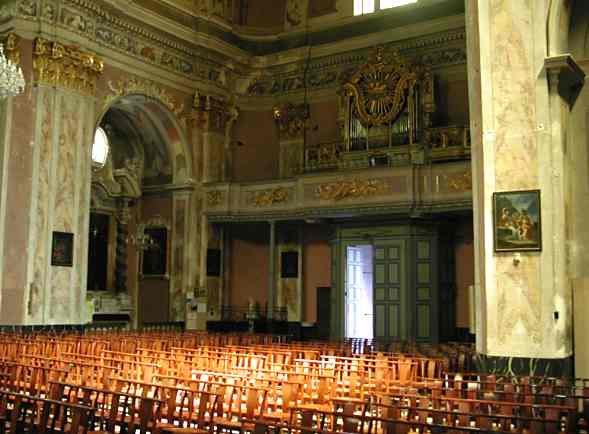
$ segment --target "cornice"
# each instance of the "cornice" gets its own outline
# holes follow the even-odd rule
[[[246,222],[276,220],[302,220],[310,218],[335,219],[340,218],[362,217],[392,215],[403,215],[408,216],[417,213],[424,216],[441,213],[472,210],[472,200],[466,199],[455,201],[448,201],[441,203],[430,203],[424,202],[416,207],[412,202],[384,203],[379,205],[344,207],[332,207],[328,209],[322,208],[311,208],[292,211],[279,211],[259,213],[240,213],[226,214],[210,212],[205,212],[209,222]]]

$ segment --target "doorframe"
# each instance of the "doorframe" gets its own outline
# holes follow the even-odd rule
[[[372,275],[372,314],[373,340],[374,338],[375,317],[374,300],[374,244],[373,240],[365,241],[363,242],[358,242],[344,241],[342,253],[343,255],[342,259],[344,276],[343,277],[344,317],[343,332],[345,338],[347,334],[347,320],[346,316],[347,296],[347,284],[348,260],[347,253],[349,247],[359,247],[370,246],[372,253],[371,259]]]

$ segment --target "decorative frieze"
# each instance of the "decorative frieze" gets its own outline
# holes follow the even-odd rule
[[[453,191],[460,192],[467,192],[472,190],[472,176],[470,171],[466,171],[459,174],[448,175],[444,175],[444,180],[448,188]]]
[[[343,180],[321,184],[315,188],[315,195],[318,199],[332,201],[339,201],[347,199],[361,199],[373,196],[387,194],[390,189],[389,185],[385,182],[377,179],[365,180],[354,179],[352,180]]]
[[[53,41],[49,41],[43,38],[36,38],[34,42],[33,59],[33,66],[36,83],[67,88],[88,95],[94,95],[98,78],[103,72],[104,65],[102,60],[92,53],[82,51],[76,46],[69,46]]]
[[[264,207],[287,202],[289,199],[289,190],[283,187],[279,187],[277,188],[253,192],[250,193],[248,200],[248,204],[257,207]]]
[[[206,194],[206,202],[208,207],[211,208],[219,206],[223,201],[225,196],[224,192],[220,190],[214,190],[212,191],[208,191]]]
[[[114,82],[109,80],[108,85],[110,92],[105,98],[104,105],[106,107],[116,98],[133,94],[140,94],[154,98],[161,102],[173,113],[177,116],[183,112],[184,108],[184,104],[178,101],[158,84],[151,81],[132,77],[125,80],[121,80]]]

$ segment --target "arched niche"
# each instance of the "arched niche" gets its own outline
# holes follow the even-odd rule
[[[109,224],[105,225],[109,233],[102,236],[108,243],[107,271],[108,275],[106,288],[95,289],[88,285],[92,297],[116,299],[109,304],[132,310],[133,325],[140,326],[142,322],[164,322],[170,320],[174,309],[174,318],[179,317],[178,299],[182,289],[184,269],[172,265],[183,262],[186,212],[178,213],[175,192],[192,184],[192,171],[191,156],[184,131],[177,118],[165,102],[143,94],[135,93],[120,96],[112,99],[99,117],[96,124],[106,131],[110,144],[109,156],[103,167],[94,166],[92,177],[91,217],[89,257],[92,253],[93,221],[92,217],[99,214],[108,216]],[[147,255],[142,238],[162,228],[166,228],[165,273],[157,275],[143,273],[143,261],[152,255]],[[150,305],[158,308],[151,312],[145,311]],[[92,270],[92,258],[89,258],[89,274]]]

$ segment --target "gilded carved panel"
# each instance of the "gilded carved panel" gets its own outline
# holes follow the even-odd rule
[[[56,86],[74,90],[86,95],[94,95],[98,78],[102,73],[104,66],[103,61],[94,54],[82,51],[76,46],[69,46],[39,37],[35,39],[33,53],[33,68],[35,76],[35,82],[51,86]]]

